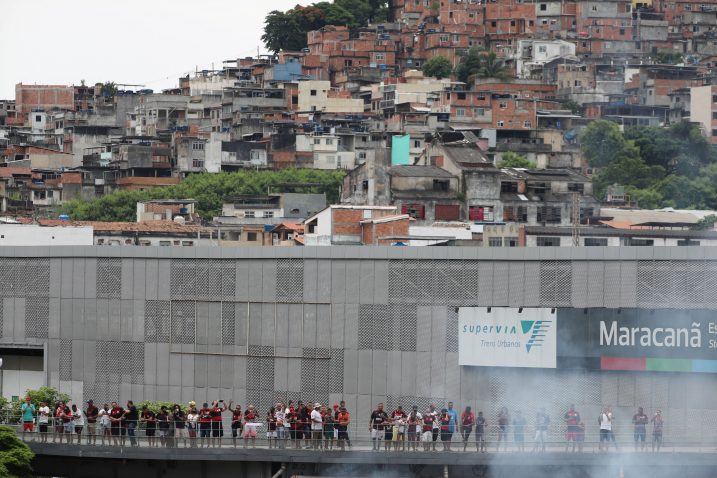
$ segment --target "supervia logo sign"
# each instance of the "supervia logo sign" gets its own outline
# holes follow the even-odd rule
[[[521,326],[523,334],[530,334],[530,335],[526,343],[526,350],[529,354],[533,347],[540,347],[542,346],[549,331],[552,321],[540,320],[535,321],[521,320]]]
[[[556,368],[557,334],[557,317],[550,308],[461,307],[458,312],[459,326],[458,334],[459,346],[459,364],[473,366],[551,368]]]

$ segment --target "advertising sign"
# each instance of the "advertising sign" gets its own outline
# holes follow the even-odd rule
[[[556,368],[557,316],[550,309],[534,308],[464,307],[459,309],[459,364],[466,366],[548,368]]]
[[[581,363],[587,368],[614,370],[688,372],[717,373],[717,315],[714,311],[700,310],[665,309],[648,310],[642,309],[558,309],[561,327],[558,331],[558,363],[560,368],[569,364]]]

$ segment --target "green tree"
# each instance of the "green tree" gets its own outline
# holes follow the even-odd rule
[[[579,139],[583,154],[590,165],[596,167],[602,167],[624,158],[633,158],[639,156],[639,150],[632,143],[627,141],[616,123],[603,120],[592,121],[585,129],[580,132]]]
[[[112,97],[116,95],[118,91],[118,88],[115,83],[111,81],[108,81],[103,84],[101,88],[101,92],[102,96],[105,96]]]
[[[17,478],[32,477],[32,468],[31,464],[34,457],[33,453],[27,445],[19,439],[14,429],[7,426],[0,426],[0,477]]]
[[[717,222],[717,215],[711,214],[704,217],[698,221],[695,225],[690,228],[693,230],[705,230],[714,229],[715,222]]]
[[[468,83],[475,78],[492,78],[505,79],[509,76],[510,70],[503,60],[498,58],[494,52],[486,52],[476,47],[469,49],[461,59],[456,67],[455,74],[459,81]]]
[[[32,404],[37,408],[39,408],[41,402],[45,402],[48,406],[52,407],[56,403],[61,401],[67,403],[71,398],[68,394],[63,393],[52,387],[47,387],[43,386],[38,389],[27,389],[24,394],[10,404],[10,408],[14,411],[19,412],[21,405],[25,403],[25,397],[30,396]]]
[[[501,159],[498,163],[498,168],[516,168],[535,169],[536,165],[532,162],[528,160],[526,156],[511,152],[507,152],[502,154]]]
[[[584,106],[575,101],[570,99],[566,99],[561,102],[562,107],[566,109],[571,111],[574,115],[582,115],[584,110]]]
[[[423,65],[422,70],[425,76],[438,78],[438,79],[450,77],[453,67],[449,59],[442,55],[436,55],[427,60]]]
[[[283,50],[296,51],[306,47],[307,45],[307,32],[301,24],[301,18],[295,11],[291,10],[284,12],[273,10],[266,15],[264,25],[264,32],[261,37],[262,41],[267,49],[275,53]]]

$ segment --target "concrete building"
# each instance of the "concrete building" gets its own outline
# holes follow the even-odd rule
[[[321,113],[364,113],[364,108],[363,101],[358,99],[352,99],[350,94],[344,94],[336,90],[332,90],[330,81],[312,80],[298,82],[298,111],[305,114],[309,114],[314,112]]]
[[[712,145],[717,145],[717,86],[713,85],[709,85],[690,88],[690,105],[689,109],[690,121],[700,124],[703,132]]]
[[[691,369],[710,355],[708,325],[717,307],[715,254],[708,248],[615,248],[609,255],[605,248],[527,248],[520,251],[491,248],[302,248],[228,249],[220,257],[201,247],[188,256],[184,248],[77,248],[0,248],[2,323],[0,342],[5,360],[27,352],[42,357],[41,382],[71,395],[73,402],[164,400],[179,403],[208,401],[219,397],[256,405],[262,414],[275,402],[310,398],[323,404],[345,400],[354,425],[352,440],[367,440],[369,415],[377,403],[384,402],[388,410],[414,403],[421,410],[453,400],[459,410],[468,405],[494,418],[503,405],[531,417],[543,406],[554,419],[548,432],[548,442],[564,442],[565,430],[559,418],[573,402],[583,417],[595,417],[609,403],[617,417],[631,417],[639,405],[651,413],[661,408],[666,420],[664,434],[674,443],[711,441],[715,429],[706,417],[716,414],[713,375]],[[497,314],[510,314],[518,319],[543,314],[555,323],[555,365],[541,368],[470,365],[460,360],[473,343],[460,333],[468,312],[492,322]],[[657,324],[700,329],[699,347],[653,347],[644,344],[601,346],[597,332],[601,323],[653,328]],[[616,419],[614,432],[632,436],[632,423]],[[586,427],[586,443],[598,441],[598,428],[594,421]],[[39,381],[34,377],[14,386],[20,390]],[[644,367],[644,360],[659,360],[660,367]],[[652,463],[665,453],[649,458]]]
[[[40,113],[56,109],[63,110],[75,110],[74,95],[74,89],[72,86],[60,85],[30,85],[19,83],[15,87],[15,110],[18,116],[25,121],[29,121],[30,117],[30,113],[36,110]]]
[[[397,216],[397,208],[393,206],[375,206],[332,205],[308,218],[304,221],[305,229],[304,237],[306,246],[353,245],[359,245],[364,243],[363,229],[372,228],[375,220],[379,219],[400,217],[405,223],[404,235],[408,235],[408,217]]]

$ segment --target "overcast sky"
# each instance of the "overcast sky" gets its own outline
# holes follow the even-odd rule
[[[0,99],[14,99],[16,83],[39,84],[78,84],[84,79],[87,85],[107,81],[129,84],[142,84],[155,90],[176,86],[178,77],[196,69],[220,68],[222,61],[256,54],[257,45],[265,52],[260,39],[265,15],[273,9],[285,10],[301,2],[297,0],[125,0],[117,2],[105,0],[0,0]]]

